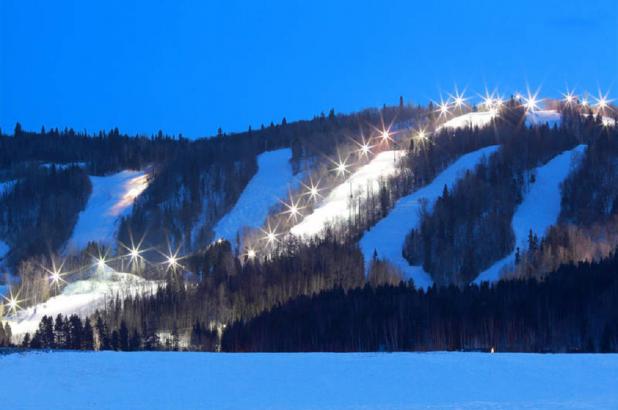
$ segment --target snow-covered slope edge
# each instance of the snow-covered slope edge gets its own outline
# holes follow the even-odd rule
[[[233,247],[236,247],[236,237],[244,227],[258,228],[263,225],[268,215],[270,208],[276,204],[280,198],[286,198],[289,189],[293,189],[298,184],[298,179],[294,177],[291,163],[292,151],[288,148],[265,152],[258,156],[258,171],[249,182],[245,188],[234,206],[214,227],[215,238],[224,238],[230,241]]]
[[[148,176],[145,172],[126,170],[115,174],[101,177],[97,176],[89,176],[92,184],[92,192],[85,208],[80,214],[72,235],[65,248],[69,252],[80,251],[91,241],[101,242],[108,245],[113,244],[119,218],[129,212],[135,200],[148,186]]]
[[[561,196],[560,191],[560,185],[570,172],[573,160],[579,157],[586,150],[586,145],[580,145],[573,149],[561,153],[547,163],[536,170],[536,180],[530,187],[529,191],[524,194],[524,199],[515,212],[511,225],[515,235],[515,248],[519,247],[522,251],[526,249],[530,230],[540,238],[551,225],[555,224],[559,216]],[[502,259],[480,274],[474,282],[478,284],[484,281],[498,281],[502,269],[515,261],[515,250],[510,254]]]
[[[40,321],[44,315],[55,317],[59,314],[68,315],[75,314],[83,318],[87,317],[103,307],[107,299],[118,295],[122,298],[131,295],[141,294],[155,291],[160,284],[155,281],[150,281],[133,274],[117,272],[106,265],[104,268],[96,268],[89,274],[87,279],[75,281],[67,285],[60,294],[52,297],[45,302],[26,308],[5,318],[10,325],[14,336],[19,339],[27,332],[33,333],[38,327]]]
[[[330,224],[334,224],[349,217],[349,197],[351,192],[356,202],[359,197],[366,198],[371,192],[378,193],[380,180],[395,174],[397,170],[397,163],[405,151],[389,150],[378,154],[368,163],[362,166],[343,182],[335,187],[317,207],[299,223],[291,228],[291,234],[304,238],[309,238],[319,234]]]
[[[389,214],[364,235],[360,242],[360,246],[365,258],[365,266],[368,270],[375,250],[379,258],[387,260],[402,270],[406,277],[414,279],[415,286],[425,288],[431,286],[432,281],[428,274],[419,266],[410,266],[406,259],[401,255],[406,235],[419,224],[419,212],[422,202],[426,201],[428,206],[432,206],[435,201],[442,193],[444,185],[453,186],[462,173],[475,167],[482,158],[489,156],[497,150],[499,146],[489,146],[462,156],[437,176],[430,184],[399,200]]]

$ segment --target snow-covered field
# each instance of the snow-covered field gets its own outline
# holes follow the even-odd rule
[[[46,315],[54,317],[60,314],[67,315],[76,314],[81,317],[87,317],[105,305],[106,299],[117,295],[121,297],[155,291],[158,286],[157,282],[146,280],[133,274],[117,272],[107,266],[103,268],[96,268],[83,280],[79,280],[68,284],[59,295],[55,296],[44,302],[19,311],[15,314],[9,315],[6,319],[11,326],[13,334],[18,340],[27,332],[31,333],[36,330],[42,317]]]
[[[249,182],[234,206],[214,227],[215,238],[224,238],[229,240],[235,247],[237,234],[245,227],[258,228],[262,226],[266,220],[269,210],[281,199],[287,199],[288,189],[293,189],[298,183],[298,178],[294,177],[290,161],[292,157],[292,150],[287,148],[263,153],[258,156],[258,171]]]
[[[422,202],[426,201],[430,207],[442,193],[444,185],[452,186],[462,174],[467,170],[473,169],[482,158],[489,156],[497,150],[499,146],[491,146],[463,155],[441,173],[428,185],[399,200],[389,214],[364,235],[360,242],[360,246],[364,256],[367,269],[376,250],[379,258],[388,260],[396,266],[409,278],[413,279],[416,286],[426,288],[432,285],[432,281],[428,274],[419,266],[410,266],[406,259],[401,255],[406,235],[417,226]]]
[[[66,250],[70,252],[80,250],[86,246],[89,241],[96,241],[107,244],[113,244],[115,234],[119,218],[129,212],[135,200],[148,187],[148,175],[144,172],[126,170],[115,174],[103,177],[91,176],[92,192],[85,209],[79,215],[78,221],[73,231],[71,239],[67,243]]]
[[[0,355],[0,368],[4,377],[0,387],[3,409],[214,409],[239,410],[322,409],[326,410],[377,409],[385,410],[426,409],[618,409],[618,355],[564,354],[408,353],[332,354],[242,354],[144,352],[140,353],[94,353],[62,352]]]
[[[572,168],[573,160],[581,155],[586,149],[586,145],[579,145],[575,149],[561,153],[547,163],[536,170],[536,181],[530,185],[529,191],[524,194],[524,199],[515,212],[512,222],[512,226],[515,236],[515,247],[519,247],[522,252],[528,248],[528,237],[531,229],[540,239],[551,225],[555,224],[560,213],[560,204],[561,200],[560,185],[567,176]],[[478,276],[474,283],[480,283],[484,281],[498,281],[502,269],[515,262],[515,250],[510,254],[497,262]]]
[[[351,192],[355,201],[360,197],[366,198],[370,192],[375,194],[379,193],[380,180],[396,174],[398,161],[405,152],[388,150],[378,154],[368,163],[362,166],[351,175],[343,182],[335,187],[318,205],[311,214],[307,215],[302,221],[293,227],[290,232],[295,236],[307,238],[319,234],[330,224],[336,223],[349,217],[349,198]]]

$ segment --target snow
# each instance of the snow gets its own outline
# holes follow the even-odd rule
[[[1,182],[0,183],[0,196],[12,189],[16,182],[16,180],[7,180],[9,181]]]
[[[602,124],[607,127],[612,126],[612,127],[616,125],[616,120],[613,118],[605,116],[603,116],[602,119]]]
[[[76,314],[81,317],[86,317],[105,306],[106,299],[117,295],[124,296],[134,295],[140,293],[155,292],[159,282],[146,280],[134,274],[117,272],[106,265],[104,268],[95,268],[88,274],[86,279],[80,280],[67,284],[59,295],[52,297],[45,302],[27,308],[5,317],[11,327],[13,333],[18,339],[27,332],[33,333],[38,327],[40,321],[44,315],[55,317],[59,314],[67,315]]]
[[[475,127],[482,128],[490,124],[491,120],[495,117],[496,113],[489,111],[483,111],[481,112],[470,112],[453,118],[447,121],[438,128],[438,130],[442,128],[456,129],[470,127],[470,126]],[[561,117],[561,114],[555,110],[537,110],[535,111],[529,111],[526,115],[526,124],[529,126],[538,126],[547,123],[551,128],[555,124],[559,125]]]
[[[482,112],[470,112],[453,118],[447,121],[438,128],[438,130],[442,128],[456,129],[470,127],[475,127],[482,128],[488,125],[495,116],[495,113],[490,111],[484,111]]]
[[[529,111],[526,116],[526,124],[529,126],[537,126],[546,124],[550,127],[560,124],[561,115],[558,111],[554,110],[539,110],[535,111]]]
[[[430,409],[614,409],[618,408],[618,354],[582,354],[446,353],[378,353],[346,354],[321,353],[281,354],[241,354],[154,352],[125,353],[117,352],[72,352],[38,353],[0,355],[0,367],[5,375],[0,390],[3,408],[110,409],[114,408],[149,409],[254,409],[340,410],[363,409],[401,410]]]
[[[134,201],[148,187],[148,176],[146,172],[125,170],[109,176],[90,176],[92,187],[92,192],[85,209],[79,215],[78,221],[66,248],[69,252],[81,250],[91,241],[95,241],[107,244],[113,244],[118,220],[129,212]]]
[[[234,206],[214,227],[215,238],[227,238],[235,247],[237,234],[241,234],[244,227],[257,228],[261,227],[266,220],[270,208],[276,204],[280,198],[287,198],[288,190],[293,188],[298,182],[294,176],[290,161],[292,157],[292,150],[288,148],[265,152],[258,156],[258,171],[249,182]]]
[[[56,168],[56,169],[63,170],[73,167],[85,168],[88,165],[84,162],[72,162],[68,163],[45,163],[41,164],[41,167],[47,168],[51,168],[53,166],[57,167]]]
[[[396,173],[398,161],[406,152],[402,150],[389,150],[378,153],[368,164],[362,166],[343,182],[335,187],[317,207],[299,223],[291,228],[291,234],[303,238],[309,238],[319,234],[330,224],[336,223],[349,217],[349,196],[353,191],[355,201],[360,197],[365,198],[371,193],[378,194],[380,185],[380,181]]]
[[[561,201],[560,185],[570,172],[573,160],[581,155],[586,149],[586,145],[580,145],[573,149],[561,153],[544,165],[536,169],[536,181],[531,185],[522,202],[515,211],[512,222],[512,226],[515,236],[515,248],[519,247],[521,251],[527,249],[529,233],[531,229],[540,239],[550,226],[556,223],[561,209],[560,205]],[[498,281],[502,269],[515,262],[515,249],[511,253],[480,274],[474,282],[478,284],[484,281]]]
[[[433,283],[430,277],[420,266],[410,266],[407,260],[403,257],[402,252],[405,238],[412,229],[416,228],[420,221],[419,214],[422,203],[426,201],[428,206],[432,206],[436,199],[442,194],[444,185],[453,186],[460,176],[467,170],[473,169],[482,158],[491,155],[497,150],[499,146],[489,146],[462,156],[442,172],[428,185],[398,200],[391,212],[364,235],[360,242],[360,246],[365,258],[365,268],[369,268],[375,249],[379,258],[388,260],[401,270],[407,278],[413,278],[416,287],[427,288]]]

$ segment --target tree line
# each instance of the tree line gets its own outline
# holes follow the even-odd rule
[[[426,292],[415,288],[411,282],[377,287],[367,286],[347,290],[337,288],[315,295],[301,296],[247,321],[238,321],[227,327],[222,335],[222,351],[245,352],[261,351],[274,352],[335,351],[342,352],[373,351],[488,350],[526,352],[618,352],[618,256],[614,253],[611,257],[599,262],[564,265],[540,281],[535,279],[502,281],[490,287],[487,283],[463,287],[449,286],[434,286]]]

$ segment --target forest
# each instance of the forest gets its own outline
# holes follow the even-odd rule
[[[87,319],[72,315],[43,318],[36,333],[28,334],[21,344],[25,348],[94,350],[316,351],[427,350],[616,351],[616,286],[611,272],[618,260],[613,253],[618,244],[617,195],[615,180],[616,130],[603,126],[600,118],[563,109],[561,126],[526,127],[523,107],[511,98],[486,128],[438,129],[432,109],[402,105],[348,115],[321,115],[309,121],[275,124],[256,130],[192,141],[160,134],[150,137],[127,137],[115,131],[94,136],[68,130],[31,133],[17,127],[13,136],[0,136],[0,140],[9,150],[30,149],[29,159],[6,156],[5,180],[15,180],[13,188],[0,196],[1,238],[15,246],[8,258],[20,277],[24,306],[48,299],[53,290],[42,267],[60,260],[79,279],[82,266],[90,266],[92,256],[111,251],[92,242],[81,254],[61,257],[60,251],[91,191],[88,175],[150,167],[152,181],[119,225],[118,244],[127,244],[140,237],[150,265],[138,273],[144,277],[164,281],[155,293],[115,295]],[[363,137],[396,120],[401,128],[395,148],[406,151],[398,173],[380,183],[380,189],[358,202],[346,223],[328,228],[324,234],[307,241],[290,236],[274,243],[270,253],[252,257],[234,250],[230,241],[212,239],[212,225],[231,208],[256,170],[256,156],[267,150],[290,147],[294,169],[329,171],[324,154],[356,149]],[[436,285],[424,293],[388,262],[375,257],[367,268],[357,243],[361,235],[387,214],[397,200],[423,186],[463,154],[491,145],[500,145],[498,152],[462,177],[452,189],[446,187],[433,207],[423,209],[420,227],[409,234],[403,252],[412,264],[420,264],[431,274]],[[480,270],[507,254],[513,248],[512,216],[527,186],[535,182],[533,169],[563,151],[583,143],[591,147],[563,185],[561,221],[542,238],[531,237],[529,249],[519,251],[514,271],[495,286],[469,286]],[[167,269],[157,262],[166,256],[156,250],[164,246],[180,250],[182,269]],[[121,154],[110,163],[98,157],[98,151],[117,150]],[[49,152],[38,152],[37,143],[55,145]],[[0,343],[9,343],[10,328],[4,327]],[[423,128],[434,130],[430,137],[418,137]],[[58,141],[66,144],[66,152],[56,146]],[[593,295],[602,291],[601,304]],[[23,206],[34,198],[36,206]],[[199,218],[199,235],[193,235]],[[111,257],[110,266],[120,270]],[[289,219],[280,226],[288,228]]]
[[[241,352],[297,352],[318,351],[341,352],[374,351],[419,351],[438,350],[463,351],[576,352],[618,352],[618,254],[614,254],[599,262],[563,265],[540,281],[534,278],[502,281],[494,286],[434,286],[426,292],[416,289],[411,281],[396,284],[360,285],[339,284],[322,292],[299,296],[285,303],[279,303],[249,320],[236,320],[226,327],[217,328],[199,320],[193,321],[187,332],[190,336],[183,344],[177,322],[172,325],[169,337],[162,339],[159,333],[133,327],[124,320],[114,325],[98,316],[93,326],[90,319],[80,320],[77,316],[52,318],[44,316],[34,336],[27,335],[21,345],[25,348],[42,349],[105,350],[191,350]]]
[[[618,346],[618,257],[614,254],[603,261],[562,266],[539,282],[535,279],[502,281],[494,286],[434,286],[426,292],[416,289],[411,283],[373,287],[368,285],[350,290],[337,288],[312,296],[302,296],[248,321],[239,321],[226,328],[222,340],[222,351],[397,351],[460,350],[539,352],[617,352]]]
[[[511,221],[516,208],[522,200],[523,193],[535,180],[534,168],[546,162],[554,156],[581,143],[588,144],[595,150],[616,138],[616,132],[603,126],[600,118],[581,116],[563,109],[562,126],[551,128],[544,126],[530,128],[523,125],[523,111],[511,106],[506,115],[502,115],[494,121],[494,130],[501,138],[501,149],[484,163],[479,164],[474,171],[463,176],[451,190],[446,187],[432,209],[424,209],[420,226],[408,235],[404,249],[404,255],[412,265],[422,265],[437,283],[464,285],[476,278],[478,274],[511,252],[514,246],[514,238]],[[616,189],[610,181],[592,185],[570,181],[575,178],[584,178],[576,172],[565,184],[562,202],[571,204],[563,207],[563,213],[606,215],[612,210],[591,209],[591,201],[613,200],[615,195],[597,195],[596,189],[605,190]],[[615,172],[607,166],[595,166],[595,173]],[[605,163],[610,163],[614,157],[610,151],[604,151]],[[585,161],[594,161],[594,154],[587,154]],[[579,169],[580,174],[590,167],[585,165]],[[576,194],[589,197],[574,198]],[[601,178],[597,177],[592,183],[599,182]]]

